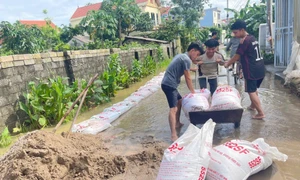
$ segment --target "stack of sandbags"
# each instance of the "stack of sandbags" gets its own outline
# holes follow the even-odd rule
[[[99,114],[93,116],[89,119],[78,124],[75,124],[72,129],[72,132],[79,132],[89,134],[96,134],[110,127],[112,122],[116,120],[120,116],[125,113],[145,98],[151,95],[160,89],[160,86],[164,73],[160,73],[159,75],[154,77],[143,86],[133,93],[123,101],[120,102],[115,104],[108,108],[104,109],[104,111]]]

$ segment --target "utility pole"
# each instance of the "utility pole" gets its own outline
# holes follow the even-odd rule
[[[273,46],[272,31],[272,27],[273,17],[272,8],[272,4],[273,0],[267,0],[267,22],[269,29],[270,40],[268,41],[270,42],[271,52],[273,52]]]
[[[227,25],[229,22],[229,15],[228,11],[229,5],[229,0],[227,0]]]

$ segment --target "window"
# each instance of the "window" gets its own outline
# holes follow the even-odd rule
[[[159,24],[158,13],[156,13],[156,25],[158,25]]]
[[[153,13],[151,13],[151,19],[153,24],[155,25],[155,14]]]
[[[139,60],[139,56],[138,52],[134,52],[135,56],[135,59],[138,60]]]

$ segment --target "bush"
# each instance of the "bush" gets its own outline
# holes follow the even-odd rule
[[[11,142],[11,136],[7,127],[5,127],[5,128],[1,134],[0,139],[0,145],[1,149],[2,147],[6,147],[11,144],[12,140]]]

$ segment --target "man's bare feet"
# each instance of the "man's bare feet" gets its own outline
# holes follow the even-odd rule
[[[184,124],[179,122],[179,123],[180,124],[176,123],[176,129],[178,129],[184,126]]]
[[[262,119],[266,117],[265,116],[264,114],[257,114],[254,116],[252,116],[252,119],[260,120],[264,120]]]
[[[175,142],[178,138],[177,134],[173,135],[171,137],[172,142]]]
[[[247,109],[253,111],[257,110],[253,107],[251,106],[250,106],[248,106]]]

